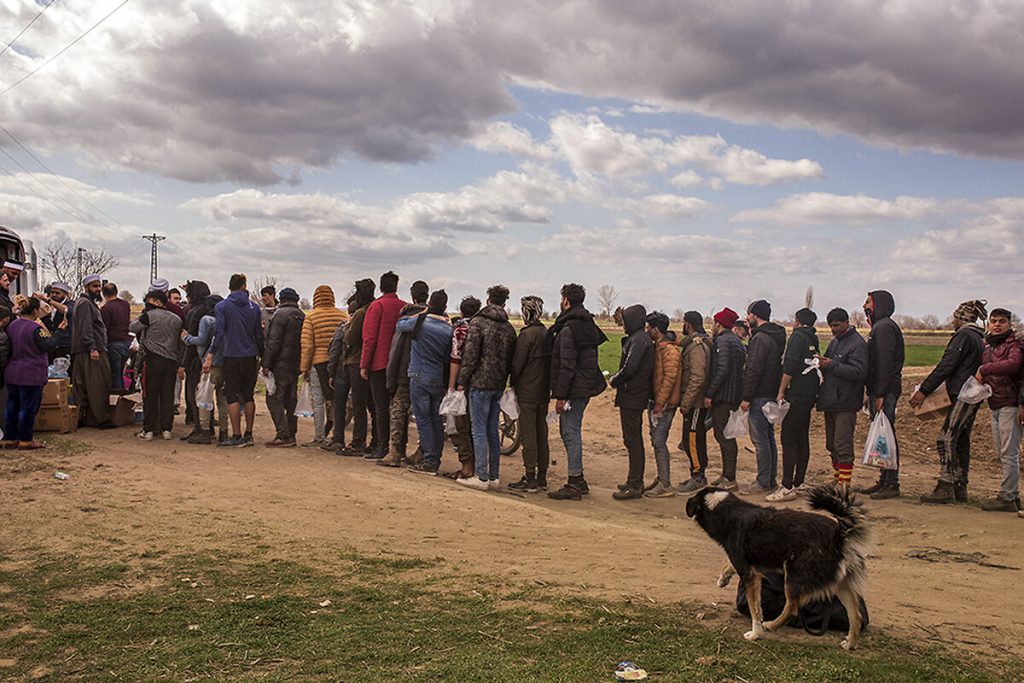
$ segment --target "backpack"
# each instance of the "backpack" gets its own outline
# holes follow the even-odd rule
[[[820,636],[830,630],[844,632],[849,630],[849,619],[845,609],[837,597],[824,600],[817,600],[806,604],[800,608],[798,616],[787,624],[792,627],[802,628],[811,635]],[[765,621],[772,620],[782,613],[785,603],[784,578],[781,572],[764,573],[761,590],[762,613]],[[750,617],[744,582],[741,577],[737,590],[736,609],[743,615]],[[862,629],[867,627],[869,623],[868,612],[863,598],[859,598],[860,611],[862,622]]]

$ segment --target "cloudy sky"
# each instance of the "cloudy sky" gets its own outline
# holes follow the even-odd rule
[[[817,309],[860,306],[868,289],[890,288],[904,313],[945,315],[965,297],[1024,310],[1024,68],[1024,3],[977,0],[812,1],[572,0],[403,0],[132,0],[65,53],[46,62],[120,4],[121,0],[59,0],[0,56],[0,123],[14,138],[0,130],[0,222],[41,247],[56,238],[118,254],[122,263],[110,276],[131,291],[144,290],[150,264],[146,232],[163,233],[160,274],[177,282],[201,277],[223,292],[230,272],[273,277],[307,295],[321,282],[347,293],[353,280],[394,268],[407,284],[420,277],[458,297],[501,281],[518,297],[537,293],[553,308],[561,282],[620,288],[621,301],[666,310],[744,306],[751,298],[768,297],[781,315],[799,308],[808,285],[815,288]],[[0,50],[25,27],[48,0],[0,0]],[[44,171],[15,138],[61,177]]]

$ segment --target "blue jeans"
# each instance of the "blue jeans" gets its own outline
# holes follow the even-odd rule
[[[671,486],[670,463],[670,455],[667,443],[668,438],[676,411],[675,407],[666,407],[659,417],[657,423],[652,410],[648,410],[648,425],[658,473],[658,482],[665,486]]]
[[[423,452],[424,464],[435,470],[439,467],[445,436],[443,421],[439,411],[441,401],[445,394],[444,381],[440,378],[428,378],[411,374],[409,382],[409,393],[411,406],[415,419]]]
[[[125,389],[123,376],[125,364],[130,355],[130,341],[108,343],[107,353],[109,360],[111,376],[111,386],[114,392],[123,393]]]
[[[500,464],[499,401],[503,390],[469,389],[469,404],[475,459],[475,472],[478,478],[484,481],[498,480]]]
[[[569,409],[559,415],[559,431],[566,451],[568,464],[568,477],[583,477],[582,425],[584,412],[589,402],[589,398],[568,400]]]
[[[755,447],[756,454],[757,474],[756,481],[761,487],[774,489],[777,485],[776,475],[778,467],[778,448],[776,443],[774,426],[765,416],[762,409],[765,404],[774,400],[769,398],[755,398],[750,402],[749,417],[749,435]]]
[[[12,441],[29,442],[33,440],[35,419],[40,406],[43,390],[43,386],[29,385],[16,385],[8,384],[7,388],[9,392],[5,419],[6,431],[5,438]]]

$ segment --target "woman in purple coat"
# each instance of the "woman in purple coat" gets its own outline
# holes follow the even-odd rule
[[[40,301],[32,296],[19,310],[18,317],[7,326],[7,334],[10,344],[10,358],[4,371],[4,377],[9,393],[6,411],[6,445],[23,450],[33,450],[46,447],[33,439],[34,422],[40,406],[43,390],[48,380],[48,355],[54,345],[54,339],[40,322]]]

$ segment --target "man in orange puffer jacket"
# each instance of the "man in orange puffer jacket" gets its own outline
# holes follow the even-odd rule
[[[671,497],[675,495],[671,482],[669,453],[667,442],[676,409],[680,404],[682,380],[682,355],[673,332],[669,331],[669,317],[662,312],[654,312],[646,317],[646,331],[655,343],[653,378],[653,400],[648,413],[650,435],[658,472],[657,479],[645,489],[645,497]]]
[[[331,341],[336,330],[348,317],[347,313],[336,307],[333,289],[327,285],[319,285],[314,293],[312,310],[307,313],[303,323],[302,332],[300,370],[305,381],[310,383],[313,404],[314,420],[314,439],[302,445],[309,448],[322,446],[326,441],[329,430],[328,425],[328,399],[331,395],[328,373],[329,349]],[[345,425],[337,425],[342,430]]]

